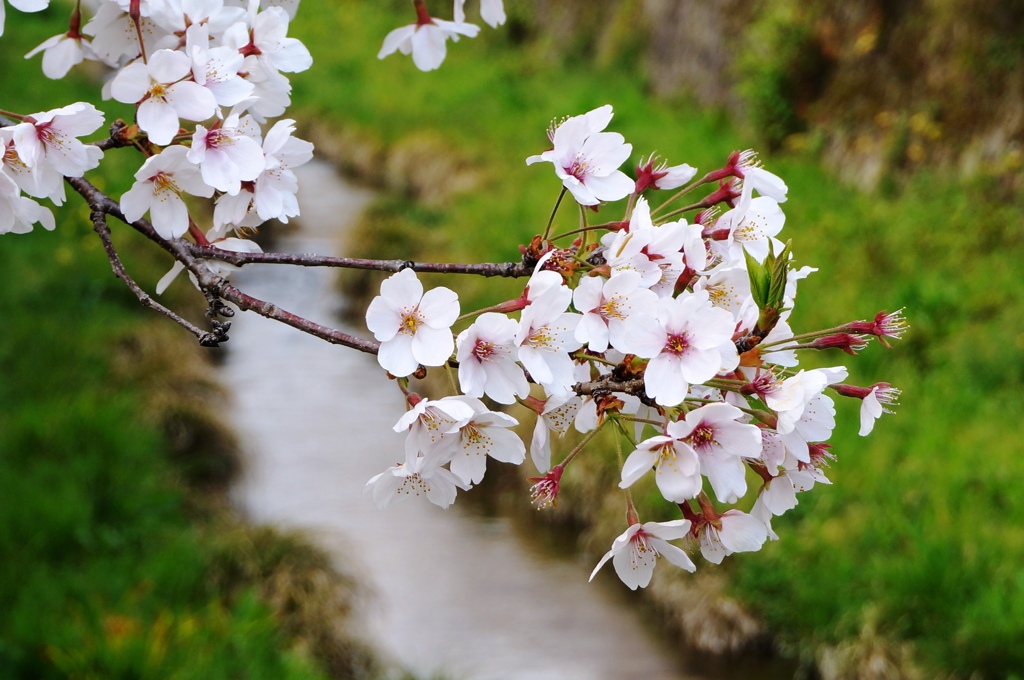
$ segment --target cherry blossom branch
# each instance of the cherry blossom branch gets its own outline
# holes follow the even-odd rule
[[[126,271],[112,242],[110,229],[106,222],[106,215],[102,210],[93,209],[91,215],[94,229],[102,242],[112,269],[115,276],[124,282],[127,287],[135,294],[141,304],[166,316],[186,330],[196,336],[201,346],[214,347],[228,339],[227,333],[230,328],[230,323],[214,321],[214,331],[206,331],[196,326],[155,300],[138,285]]]
[[[198,258],[224,261],[237,266],[251,263],[276,264],[316,267],[330,267],[397,272],[407,268],[424,273],[470,274],[486,277],[495,277],[518,278],[530,276],[534,268],[522,262],[488,263],[471,264],[419,262],[408,260],[384,260],[327,256],[312,254],[266,253],[255,253],[228,251],[212,245],[188,245],[192,255]]]
[[[85,199],[93,213],[111,215],[124,222],[148,238],[169,253],[195,276],[199,287],[207,298],[214,314],[228,315],[222,308],[221,300],[233,303],[244,311],[252,311],[260,315],[286,324],[316,337],[368,353],[377,354],[380,343],[356,337],[306,319],[281,308],[275,304],[253,297],[226,283],[224,279],[213,272],[190,251],[193,245],[183,239],[163,239],[147,220],[129,222],[124,216],[119,204],[83,178],[67,178],[68,184]]]

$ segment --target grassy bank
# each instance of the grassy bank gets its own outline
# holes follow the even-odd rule
[[[265,678],[299,680],[376,677],[373,660],[364,648],[340,634],[356,585],[333,570],[328,559],[298,537],[244,526],[232,517],[221,494],[236,467],[232,437],[220,423],[219,409],[226,399],[213,380],[213,368],[190,336],[144,308],[113,275],[81,203],[74,195],[57,215],[57,230],[0,237],[0,515],[0,675],[5,678]],[[26,63],[20,56],[57,30],[62,17],[54,10],[42,14],[9,16],[1,46],[5,71],[1,106],[27,113],[90,98],[96,85],[73,77],[55,86],[40,75],[38,60]],[[130,270],[148,291],[171,262],[114,223],[114,237]],[[130,184],[128,151],[113,155],[105,173],[89,176],[116,196]],[[187,286],[171,304],[188,309]],[[100,103],[109,114],[118,107]]]
[[[913,329],[893,352],[874,345],[851,363],[854,383],[888,380],[905,390],[898,415],[884,418],[869,439],[856,438],[856,406],[840,403],[839,426],[832,441],[839,458],[830,471],[835,487],[817,488],[775,526],[782,539],[756,554],[732,557],[722,571],[735,592],[792,648],[827,665],[845,663],[849,674],[874,653],[934,673],[1006,677],[1024,665],[1020,640],[1024,635],[1024,449],[1014,415],[1021,409],[1024,345],[1017,320],[1024,312],[1024,286],[1016,273],[1022,254],[1022,198],[998,175],[960,184],[922,172],[882,194],[865,195],[840,184],[813,156],[787,156],[767,161],[790,184],[786,233],[793,240],[798,262],[822,268],[803,287],[794,326],[808,330],[905,306]],[[297,100],[306,112],[346,128],[368,148],[388,148],[389,154],[369,157],[387,177],[389,160],[419,148],[423,165],[448,157],[474,169],[472,189],[450,193],[451,174],[426,172],[435,189],[400,181],[366,222],[359,254],[458,260],[515,260],[518,246],[542,229],[559,188],[548,167],[525,167],[524,158],[547,147],[544,130],[551,119],[611,103],[617,112],[611,127],[633,142],[636,156],[656,150],[671,160],[713,169],[731,149],[750,146],[749,138],[719,114],[696,110],[684,101],[650,101],[642,75],[615,65],[600,69],[583,60],[538,58],[529,39],[514,44],[509,32],[484,30],[480,38],[454,44],[440,72],[420,74],[404,56],[372,61],[385,33],[411,18],[374,2],[354,1],[336,9],[307,2],[294,27],[314,55],[315,72],[295,78]],[[443,282],[459,289],[467,307],[508,297],[517,284],[460,280]],[[620,507],[607,517],[591,515],[586,549],[598,554],[620,530]],[[593,476],[613,474],[614,454],[586,462]],[[575,226],[569,210],[558,219],[556,231]],[[845,355],[820,361],[845,363]]]

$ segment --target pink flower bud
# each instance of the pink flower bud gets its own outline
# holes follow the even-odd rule
[[[851,355],[856,355],[858,351],[862,350],[867,346],[867,342],[864,338],[846,333],[838,333],[816,339],[809,344],[810,348],[819,349],[838,348]]]

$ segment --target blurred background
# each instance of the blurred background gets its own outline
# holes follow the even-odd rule
[[[752,148],[790,185],[786,227],[798,264],[821,269],[802,285],[793,328],[812,330],[904,307],[911,329],[891,351],[875,343],[857,357],[808,357],[808,363],[847,364],[856,385],[885,380],[903,390],[900,408],[859,439],[856,404],[840,403],[829,487],[817,487],[773,525],[781,540],[715,568],[699,562],[696,576],[659,572],[641,608],[662,638],[698,653],[787,658],[779,677],[1024,677],[1024,476],[1020,421],[1024,372],[1024,286],[1019,277],[1024,223],[1024,2],[967,0],[690,2],[682,0],[506,0],[507,25],[451,45],[440,71],[420,74],[407,57],[374,58],[386,33],[415,19],[405,0],[305,0],[289,31],[312,51],[314,68],[292,77],[294,103],[288,114],[349,181],[372,187],[375,195],[339,249],[350,255],[448,261],[506,261],[543,226],[560,188],[548,169],[525,167],[524,157],[545,150],[550,120],[613,104],[613,128],[635,146],[633,162],[652,153],[708,171],[721,166],[730,150]],[[146,312],[113,276],[80,203],[71,196],[55,231],[4,237],[0,249],[0,612],[0,676],[18,678],[379,677],[387,671],[364,644],[337,631],[353,608],[360,579],[299,535],[240,522],[226,494],[244,459],[228,417],[232,397],[212,366],[218,359],[164,319]],[[591,565],[622,528],[621,496],[609,492],[617,463],[611,450],[584,457],[567,472],[558,509],[513,520]],[[67,9],[57,4],[39,15],[9,12],[0,49],[4,71],[0,108],[24,114],[91,99],[112,118],[131,115],[127,106],[96,100],[95,71],[77,72],[55,86],[24,53],[67,25]],[[467,500],[480,516],[513,515],[526,503],[519,472],[492,466],[486,486]],[[116,225],[115,239],[139,282],[150,291],[170,261]],[[516,283],[434,277],[427,284],[457,288],[466,310],[516,295]],[[138,158],[113,152],[90,179],[116,197],[129,187]],[[339,282],[357,316],[377,290],[379,277],[344,275]],[[668,519],[653,487],[639,490],[644,518]],[[203,312],[184,283],[169,292],[171,306]],[[450,3],[429,0],[430,11],[450,19]],[[555,223],[570,229],[575,218],[566,210]]]

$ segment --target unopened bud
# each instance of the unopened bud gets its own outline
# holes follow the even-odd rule
[[[839,333],[815,339],[808,346],[814,349],[821,349],[838,348],[851,355],[855,355],[866,347],[868,343],[863,337],[846,333]]]

